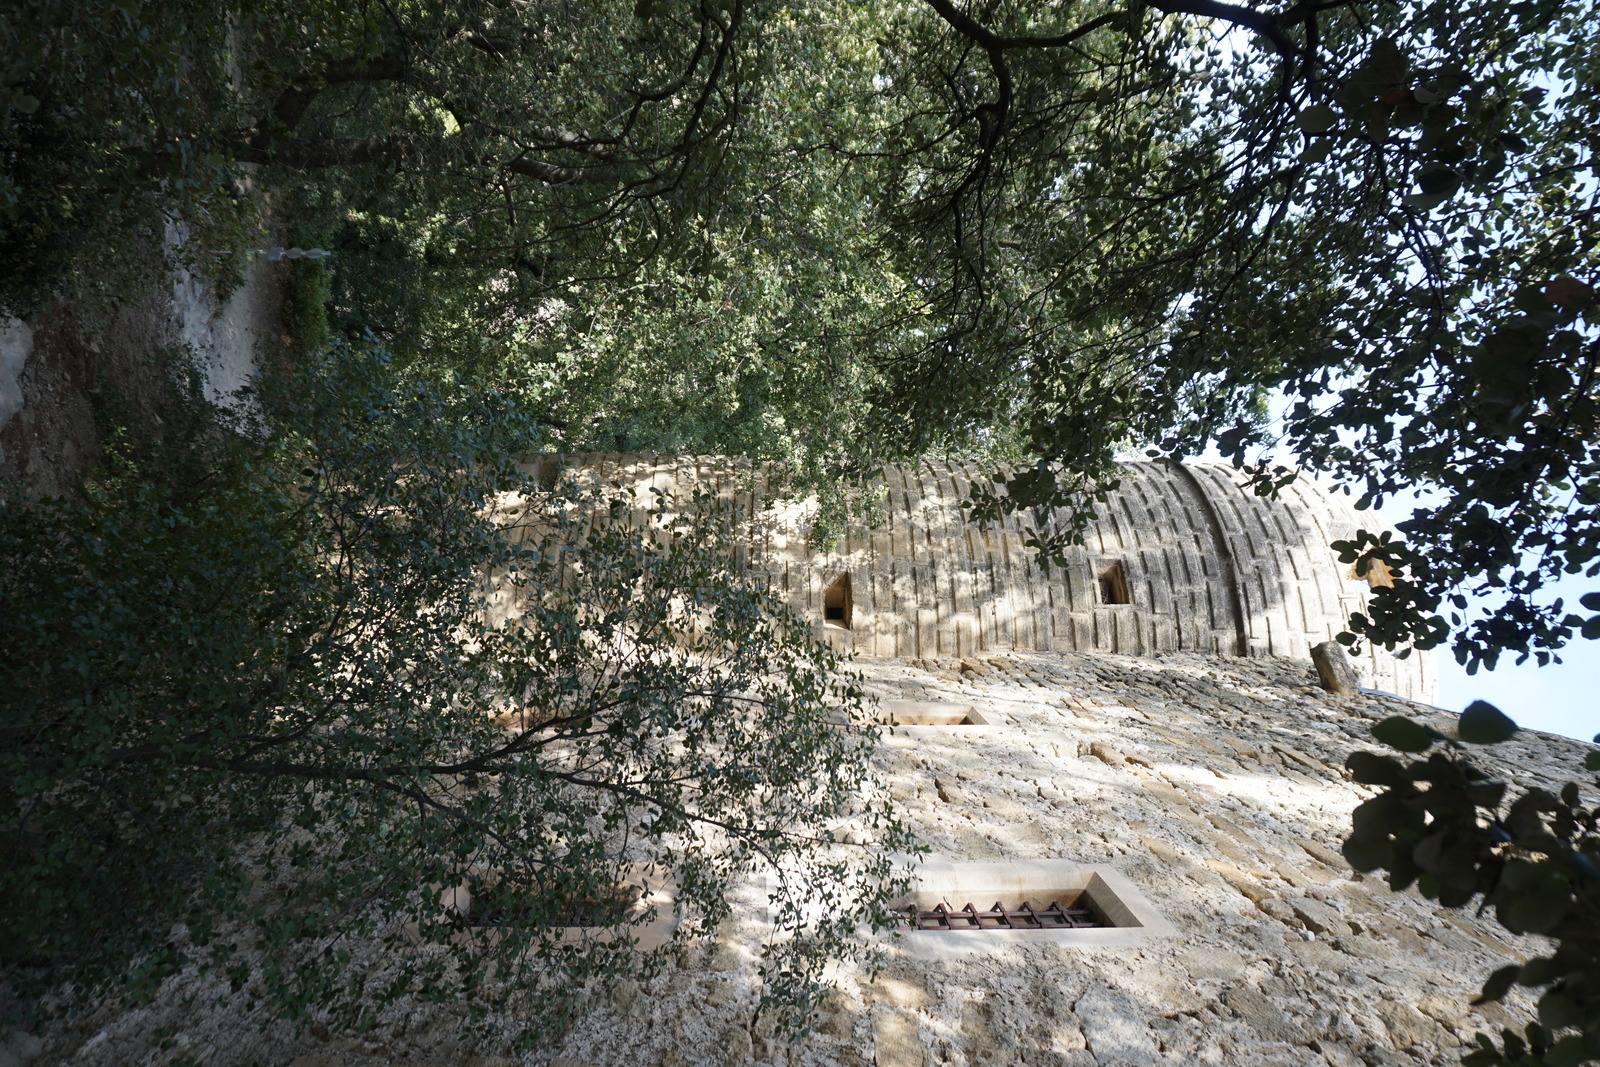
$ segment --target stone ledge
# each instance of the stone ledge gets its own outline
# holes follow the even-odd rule
[[[1058,896],[1083,894],[1112,927],[1069,930],[1007,930],[972,932],[900,932],[894,939],[900,954],[929,959],[988,952],[1014,945],[1052,945],[1064,948],[1116,948],[1142,944],[1150,939],[1174,936],[1179,932],[1122,873],[1109,866],[1058,859],[959,862],[932,855],[914,866],[912,892],[892,902],[892,908],[914,904],[930,905],[959,896],[983,903],[1000,898],[1029,899],[1041,906]]]

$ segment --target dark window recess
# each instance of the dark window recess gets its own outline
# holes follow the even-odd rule
[[[1014,909],[1005,908],[998,900],[989,910],[979,911],[971,902],[958,910],[943,902],[928,910],[911,904],[895,910],[896,924],[915,930],[950,931],[1075,929],[1108,927],[1089,906],[1062,905],[1054,900],[1040,910],[1025,901]]]
[[[849,630],[852,626],[852,596],[850,575],[846,573],[839,576],[826,586],[823,595],[823,613],[825,622]]]
[[[1121,562],[1110,562],[1100,566],[1097,576],[1100,604],[1129,604],[1128,590]]]

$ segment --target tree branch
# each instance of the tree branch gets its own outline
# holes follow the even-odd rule
[[[294,130],[314,100],[330,85],[345,83],[401,80],[406,74],[406,62],[401,52],[391,51],[375,57],[363,57],[333,61],[316,73],[299,78],[280,94],[272,109],[272,121],[275,128]]]
[[[925,0],[936,12],[955,29],[986,50],[1046,49],[1063,47],[1081,38],[1094,30],[1114,22],[1126,14],[1121,11],[1105,13],[1063,34],[1042,37],[1034,36],[1001,36],[994,33],[963,12],[948,0]]]
[[[1243,27],[1266,39],[1281,58],[1292,62],[1300,57],[1300,50],[1284,32],[1275,16],[1266,15],[1247,7],[1215,0],[1144,0],[1150,7],[1168,14],[1188,14],[1215,19]]]

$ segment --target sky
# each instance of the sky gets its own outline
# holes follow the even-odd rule
[[[1438,704],[1458,713],[1474,700],[1483,699],[1496,706],[1521,726],[1589,741],[1600,731],[1600,642],[1577,638],[1560,653],[1562,663],[1538,667],[1532,658],[1518,667],[1513,656],[1502,659],[1494,671],[1469,676],[1446,647],[1434,651],[1439,677]],[[1576,604],[1582,594],[1600,590],[1600,577],[1592,578],[1568,575],[1549,592],[1549,598],[1561,597],[1574,612],[1589,614]],[[1416,498],[1389,500],[1378,512],[1392,525],[1409,518]],[[1469,611],[1474,605],[1474,598],[1469,597]]]

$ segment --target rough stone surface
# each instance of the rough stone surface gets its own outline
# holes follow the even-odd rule
[[[876,1067],[923,1067],[926,1061],[925,1049],[918,1038],[915,1016],[899,1011],[884,1011],[873,1016],[872,1025],[874,1060]]]
[[[1074,1009],[1080,1021],[1088,1049],[1094,1054],[1097,1063],[1144,1067],[1158,1063],[1160,1056],[1155,1040],[1138,1003],[1126,993],[1097,982],[1078,999]]]
[[[845,651],[939,661],[938,670],[979,682],[1010,674],[1025,688],[1045,686],[1046,673],[1007,662],[998,652],[1094,651],[1139,656],[1182,650],[1227,655],[1309,657],[1311,647],[1334,638],[1366,603],[1368,583],[1350,577],[1328,545],[1374,523],[1371,513],[1358,515],[1345,499],[1304,473],[1271,500],[1254,495],[1242,474],[1226,463],[1121,463],[1119,488],[1111,492],[1062,566],[1041,567],[1025,545],[1031,520],[1017,514],[976,529],[960,505],[985,474],[959,461],[882,468],[875,487],[884,505],[881,523],[849,525],[833,551],[816,554],[807,545],[817,501],[775,502],[767,467],[718,457],[587,455],[525,457],[524,468],[546,479],[568,466],[637,490],[670,490],[679,500],[698,490],[738,503],[748,522],[749,567],[824,639]],[[1399,659],[1369,643],[1354,668],[1363,684],[1424,702],[1434,699],[1436,680],[1430,651]],[[827,590],[847,589],[842,617],[823,618]]]
[[[770,1012],[758,1013],[757,945],[766,928],[764,892],[752,887],[716,938],[658,974],[623,982],[548,1046],[517,1054],[488,1037],[463,1036],[464,1006],[404,1001],[382,1015],[372,1035],[344,1039],[315,1024],[300,1034],[228,999],[226,977],[185,970],[138,1008],[107,1006],[41,1030],[28,1067],[158,1067],[182,1055],[214,1067],[509,1067],[547,1067],[562,1060],[599,1067],[897,1067],[1226,1065],[1230,1067],[1457,1067],[1474,1034],[1532,1018],[1525,990],[1502,1005],[1469,1006],[1490,970],[1546,951],[1537,939],[1519,939],[1469,911],[1445,913],[1415,893],[1395,894],[1350,870],[1337,852],[1354,807],[1373,792],[1333,772],[1351,749],[1368,745],[1370,722],[1404,712],[1448,733],[1452,716],[1370,693],[1337,699],[1318,688],[1309,661],[1174,653],[1143,659],[1096,653],[1012,653],[962,677],[953,660],[861,659],[857,664],[875,698],[948,702],[973,707],[1002,728],[885,736],[878,758],[885,785],[903,801],[904,814],[932,851],[955,860],[1050,857],[1115,867],[1180,931],[1176,937],[1106,950],[1017,945],[945,960],[915,957],[893,943],[877,976],[844,964],[810,1038],[795,1046],[774,1031]],[[1526,731],[1474,757],[1523,786],[1553,787],[1580,768],[1589,745]],[[1146,762],[1108,763],[1088,753],[1096,741]]]
[[[1316,668],[1323,688],[1337,695],[1349,695],[1357,692],[1361,685],[1355,669],[1344,646],[1335,641],[1325,641],[1311,647],[1311,657]]]

